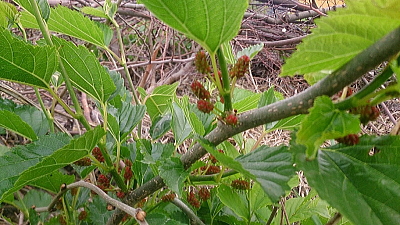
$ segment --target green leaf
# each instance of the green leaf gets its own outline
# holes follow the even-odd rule
[[[30,126],[25,122],[21,119],[21,117],[12,112],[5,110],[0,110],[0,126],[12,131],[31,140],[35,140],[38,138],[37,137],[31,126]]]
[[[167,85],[163,85],[155,88],[152,94],[149,95],[145,102],[146,108],[147,106],[147,111],[152,121],[158,116],[164,113],[168,108],[171,103],[173,97],[177,95],[175,93],[177,87],[179,83],[173,83],[175,84]]]
[[[92,204],[88,204],[88,210],[89,212],[88,217],[92,223],[93,224],[107,224],[108,219],[109,219],[114,212],[107,209],[107,202],[102,198],[97,195],[93,197],[93,202]]]
[[[171,129],[171,124],[172,118],[171,114],[167,114],[167,115],[157,117],[153,122],[151,127],[150,130],[150,134],[152,139],[155,140],[159,138],[163,135],[169,130]]]
[[[250,59],[252,59],[263,49],[264,45],[260,43],[260,44],[250,46],[246,48],[245,48],[237,53],[236,56],[237,59],[244,55],[245,55],[249,56]]]
[[[44,159],[35,165],[24,171],[20,174],[18,178],[13,185],[14,186],[3,194],[3,197],[16,191],[25,185],[32,183],[52,173],[56,170],[72,163],[90,154],[90,153],[93,148],[104,134],[104,130],[100,127],[98,127],[93,130],[87,132],[79,138],[73,140],[67,145],[44,158]]]
[[[346,8],[340,9],[336,11],[328,12],[330,16],[315,20],[317,28],[313,29],[313,33],[305,38],[302,43],[297,47],[297,51],[291,56],[282,69],[282,76],[289,75],[304,74],[308,74],[309,78],[312,76],[317,76],[313,78],[314,82],[323,77],[323,73],[326,75],[339,68],[363,50],[400,25],[400,15],[399,17],[400,6],[397,0],[373,1],[359,1],[354,0],[350,1],[346,1]]]
[[[247,221],[250,216],[250,210],[248,207],[248,203],[245,196],[244,195],[239,193],[229,186],[225,184],[221,184],[218,188],[217,194],[219,198],[223,204],[228,207],[240,217],[244,220]]]
[[[347,113],[336,109],[329,97],[325,96],[316,98],[314,105],[309,111],[310,113],[305,117],[300,126],[300,129],[297,134],[297,143],[307,146],[307,150],[306,154],[309,159],[314,159],[318,149],[325,140],[339,138],[350,134],[359,133],[360,128],[358,116]]]
[[[111,29],[109,28],[100,28],[95,22],[84,16],[80,12],[61,6],[51,9],[51,15],[47,23],[50,30],[71,36],[80,39],[98,46],[104,49],[108,48],[107,47],[106,43],[106,36],[102,29]],[[24,27],[28,28],[32,28],[39,29],[37,24],[34,16],[30,13],[26,12],[22,12],[21,21]]]
[[[174,192],[178,194],[178,196],[182,196],[182,194],[184,182],[189,175],[189,172],[185,170],[182,163],[180,159],[178,158],[173,157],[165,160],[162,163],[158,168],[159,172],[159,174],[163,179],[167,186]]]
[[[0,202],[6,197],[5,192],[12,188],[14,184],[22,172],[41,161],[42,159],[51,154],[58,149],[63,147],[70,141],[70,137],[65,134],[50,134],[52,135],[42,137],[37,141],[27,145],[22,146],[18,146],[13,148],[2,156],[0,158]]]
[[[58,63],[56,56],[56,52],[54,47],[42,46],[33,46],[17,39],[12,37],[9,31],[0,28],[0,78],[29,85],[40,87],[45,89],[49,89],[49,83],[52,75],[56,70]]]
[[[259,183],[271,201],[278,202],[280,198],[285,195],[285,190],[290,190],[288,183],[291,177],[295,175],[295,169],[293,166],[293,160],[291,154],[286,146],[274,147],[262,146],[251,152],[247,154],[237,157],[236,160],[238,162],[243,166],[243,168],[254,176],[256,181]]]
[[[148,9],[157,17],[171,27],[181,32],[201,45],[210,53],[215,53],[221,44],[232,39],[238,33],[243,16],[248,4],[248,0],[218,0],[220,1],[208,0],[201,1],[193,0],[177,0],[173,1],[155,0],[143,0],[143,2]]]
[[[173,102],[172,105],[172,111],[173,111],[172,115],[172,119],[171,126],[174,136],[175,141],[175,145],[178,146],[184,142],[192,133],[192,128],[190,124],[185,115],[184,110],[182,110],[180,106],[175,102]]]
[[[400,176],[397,175],[400,170],[400,140],[399,136],[383,136],[379,137],[369,136],[364,136],[360,138],[360,143],[354,146],[345,146],[341,144],[325,149],[319,151],[316,160],[311,161],[307,161],[304,154],[304,150],[301,146],[297,146],[293,150],[297,151],[296,162],[300,170],[303,170],[311,187],[316,189],[320,197],[334,207],[354,224],[375,225],[397,224],[400,219]],[[375,150],[376,153],[371,155],[371,150]]]
[[[95,8],[91,7],[83,7],[79,10],[82,12],[86,14],[87,14],[97,17],[103,18],[107,18],[107,16],[104,12],[104,10],[100,7]]]
[[[16,114],[17,115],[26,123],[31,127],[36,135],[39,136],[45,135],[49,130],[49,125],[47,120],[43,112],[39,110],[35,107],[27,105],[18,105],[13,102],[13,101],[6,99],[4,99],[0,98],[0,110],[6,110]]]
[[[42,18],[47,21],[50,15],[50,8],[49,4],[47,0],[37,0],[37,2],[41,15]]]
[[[55,193],[59,192],[62,184],[70,184],[74,182],[75,182],[75,176],[73,175],[62,174],[60,171],[56,170],[51,173],[48,174],[39,179],[32,182],[30,182],[30,185],[46,190],[50,192]]]
[[[80,90],[90,95],[90,96],[104,104],[110,96],[115,90],[115,85],[106,70],[100,64],[93,53],[89,52],[87,48],[83,46],[77,46],[60,38],[53,37],[53,41],[59,49],[60,56],[69,77],[74,86]]]
[[[15,17],[18,12],[15,6],[7,2],[1,1],[0,2],[0,27],[7,28],[13,24],[14,22]]]
[[[286,200],[285,204],[286,212],[288,215],[290,224],[291,223],[293,223],[305,220],[305,219],[309,218],[314,215],[321,215],[327,217],[329,217],[328,206],[328,204],[316,196],[313,196],[313,198],[293,198]]]
[[[256,108],[258,103],[261,96],[259,93],[255,93],[251,91],[244,89],[236,88],[234,89],[233,100],[233,108],[237,110],[238,112],[239,113],[250,110]]]
[[[275,122],[277,123],[270,123],[266,124],[266,130],[271,131],[280,129],[281,130],[293,130],[298,128],[305,117],[305,115],[301,114],[299,115],[297,115],[289,117],[286,118],[278,121]]]
[[[112,107],[114,106],[109,106],[108,110],[111,116],[112,116],[116,119],[115,123],[116,122],[118,126],[118,130],[114,131],[114,138],[116,138],[116,140],[122,140],[126,138],[132,131],[137,124],[142,120],[144,116],[146,111],[146,107],[143,105],[133,105],[132,103],[128,102],[122,102],[120,103],[120,107],[116,108]]]

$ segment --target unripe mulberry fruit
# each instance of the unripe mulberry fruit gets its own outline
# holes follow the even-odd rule
[[[133,173],[130,166],[126,166],[124,169],[124,177],[126,181],[132,180],[131,179],[133,175]]]
[[[97,182],[100,188],[102,187],[107,188],[110,186],[110,181],[105,175],[101,174],[98,177]]]
[[[221,170],[219,166],[211,165],[207,166],[202,166],[200,169],[203,171],[205,171],[205,174],[208,175],[216,174],[220,172]]]
[[[171,194],[167,194],[161,197],[161,200],[164,202],[169,202],[173,201],[176,196],[175,193],[169,193]]]
[[[207,201],[211,196],[210,192],[207,188],[203,187],[199,190],[198,194],[199,196],[199,198],[203,201]]]
[[[232,69],[231,68],[230,75],[231,77],[235,77],[238,79],[244,76],[248,71],[250,63],[250,58],[246,55],[244,55],[240,57]]]
[[[118,191],[116,194],[116,195],[119,199],[123,199],[125,197],[125,193],[121,191]]]
[[[367,105],[368,106],[362,106],[354,108],[350,110],[350,113],[355,114],[359,114],[360,116],[360,122],[364,124],[368,123],[369,121],[373,121],[377,119],[379,117],[380,113],[379,109],[375,106],[371,106]]]
[[[190,204],[194,207],[196,208],[200,208],[200,203],[199,201],[193,192],[189,192],[187,198],[187,200],[189,203]]]
[[[211,96],[209,91],[206,90],[202,84],[198,81],[194,81],[191,85],[191,89],[194,94],[195,94],[197,98],[206,100],[210,99]]]
[[[100,162],[104,162],[104,156],[103,156],[101,151],[99,147],[95,147],[92,151],[92,155]]]
[[[205,113],[209,113],[214,109],[214,105],[210,102],[205,100],[199,99],[197,103],[197,107],[200,111]]]
[[[206,74],[212,71],[207,60],[207,57],[205,51],[200,51],[196,53],[195,60],[194,59],[195,66],[198,72],[202,74]]]
[[[234,114],[230,114],[226,116],[225,120],[226,124],[231,125],[237,125],[238,121],[237,116]]]
[[[90,166],[91,164],[91,159],[89,157],[85,157],[80,159],[79,160],[74,162],[75,165],[82,166]]]
[[[238,179],[231,181],[231,187],[235,189],[242,190],[249,190],[250,188],[250,183],[248,181],[239,179]]]
[[[337,142],[342,143],[346,145],[355,145],[359,143],[359,136],[356,134],[349,134],[349,135],[339,138],[335,139]]]

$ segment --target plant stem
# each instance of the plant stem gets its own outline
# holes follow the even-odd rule
[[[175,197],[172,201],[173,205],[174,204],[182,210],[189,218],[191,222],[190,224],[197,225],[204,225],[204,224],[196,214],[184,203],[177,197]]]
[[[233,91],[234,86],[230,87],[230,80],[227,65],[223,51],[221,47],[217,50],[217,55],[221,71],[223,86],[223,91],[224,92],[220,93],[224,99],[224,112],[230,112],[233,110],[231,93],[233,93],[232,89]]]
[[[35,94],[37,98],[43,112],[45,116],[46,117],[49,124],[51,134],[55,132],[54,125],[54,119],[53,117],[47,109],[44,104],[37,87],[34,87]]]
[[[68,75],[63,64],[61,60],[61,58],[57,50],[57,59],[59,63],[59,68],[61,69],[61,73],[64,79],[67,88],[73,103],[75,110],[76,111],[75,116],[84,126],[87,130],[91,130],[91,127],[84,116],[78,100]],[[30,2],[34,11],[34,15],[44,38],[46,42],[49,46],[54,46],[53,42],[52,42],[49,30],[47,25],[45,21],[42,19],[40,11],[36,1],[34,0],[30,0]],[[56,94],[53,92],[49,92],[54,96],[52,97],[56,97]],[[48,89],[51,90],[50,86]]]

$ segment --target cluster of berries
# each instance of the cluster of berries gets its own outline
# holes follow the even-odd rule
[[[249,190],[250,188],[250,182],[245,180],[240,179],[236,179],[231,182],[231,187],[238,190]]]
[[[201,187],[197,194],[193,191],[188,192],[187,195],[187,199],[188,203],[192,205],[195,208],[200,208],[201,202],[202,201],[208,201],[206,200],[210,199],[211,195],[210,190],[205,187]]]
[[[230,75],[232,78],[235,77],[238,79],[242,77],[249,71],[250,59],[247,55],[242,55],[237,61],[233,67],[230,71]]]

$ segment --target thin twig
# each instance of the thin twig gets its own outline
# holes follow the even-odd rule
[[[173,205],[174,204],[182,210],[189,218],[193,225],[204,225],[204,224],[196,214],[183,202],[178,198],[176,196],[172,201]]]
[[[336,212],[334,216],[325,224],[328,225],[335,225],[338,221],[339,223],[339,221],[342,217],[342,215],[338,212]]]

